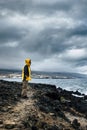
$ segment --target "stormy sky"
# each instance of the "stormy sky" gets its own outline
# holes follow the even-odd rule
[[[32,61],[32,65],[31,66],[32,70],[46,71],[65,72],[74,72],[87,74],[87,0],[74,0],[76,1],[70,0],[0,0],[0,68],[17,69],[21,69],[24,65],[24,60],[29,57]]]

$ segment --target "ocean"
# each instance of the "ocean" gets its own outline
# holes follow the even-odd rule
[[[31,78],[33,79],[29,82],[32,83],[38,83],[49,84],[56,85],[57,88],[60,87],[63,89],[71,91],[77,91],[77,90],[83,94],[86,94],[87,96],[87,79],[85,78],[70,79],[37,79]],[[10,81],[22,82],[21,78],[15,78],[17,77],[13,78],[2,78],[3,80]]]
[[[49,74],[50,73],[36,73],[34,72],[32,77],[32,81],[31,79],[30,83],[36,83],[49,84],[56,85],[57,89],[59,87],[66,90],[73,91],[74,91],[74,92],[78,90],[80,92],[83,94],[86,94],[87,96],[87,76],[80,75],[67,73],[55,73],[57,74],[53,73]],[[0,79],[2,80],[11,81],[22,82],[21,75],[20,73],[16,72],[12,73],[14,72],[6,73],[6,70],[5,73],[0,73]]]

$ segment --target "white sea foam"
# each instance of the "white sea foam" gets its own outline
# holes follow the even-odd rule
[[[83,94],[86,94],[87,96],[87,80],[83,78],[81,79],[82,78],[74,79],[53,79],[49,78],[48,80],[48,78],[44,79],[40,78],[42,79],[35,78],[31,78],[33,79],[29,82],[32,83],[38,83],[49,84],[56,85],[57,88],[60,87],[67,90],[71,91],[75,91],[74,92],[78,90],[80,92]],[[10,78],[8,77],[4,77],[0,78],[1,79],[8,81],[11,81],[22,82],[21,76],[17,75],[19,76],[12,76],[12,74]]]

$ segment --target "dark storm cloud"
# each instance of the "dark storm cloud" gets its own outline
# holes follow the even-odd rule
[[[0,30],[0,44],[1,44],[11,41],[15,41],[16,40],[17,41],[22,38],[21,30],[18,29],[14,27],[10,27],[8,28],[4,29],[6,30],[1,29],[3,30]]]
[[[69,13],[66,15],[70,14],[69,15],[76,18],[76,20],[79,16],[79,18],[84,17],[85,17],[87,13],[86,4],[87,6],[87,2],[86,0],[80,1],[82,0],[72,1],[74,0],[69,1],[71,0],[65,0],[67,1],[63,0],[62,1],[60,0],[53,0],[55,1],[51,0],[50,1],[44,0],[46,1],[42,0],[0,0],[0,8],[2,11],[6,10],[4,11],[10,11],[17,12],[23,14],[33,13],[46,14],[51,15],[53,12],[55,15],[55,12],[61,13],[59,12]]]
[[[30,48],[30,51],[34,52],[38,51],[36,52],[40,53],[44,55],[54,54],[58,53],[56,54],[60,53],[59,54],[69,49],[74,47],[76,48],[80,48],[84,47],[83,48],[87,47],[87,44],[82,42],[84,42],[84,38],[83,40],[79,42],[80,41],[74,41],[73,39],[72,43],[68,44],[69,40],[73,37],[75,36],[76,38],[74,39],[78,39],[78,37],[85,37],[86,33],[87,33],[87,29],[83,26],[81,27],[79,27],[71,29],[62,28],[60,29],[55,29],[51,27],[52,28],[45,28],[44,30],[37,34],[37,36],[32,35],[31,38],[32,40],[34,36],[34,39],[36,39],[31,41],[30,39],[27,39],[27,42],[26,40],[22,43],[22,47],[27,51],[29,51]],[[25,47],[24,42],[26,42],[26,46]]]
[[[16,12],[24,13],[27,12],[27,8],[29,10],[30,9],[32,4],[32,0],[27,1],[29,0],[10,0],[4,1],[6,0],[1,0],[0,3],[0,9],[5,10],[3,9],[10,10]]]
[[[60,0],[54,0],[54,1],[52,0],[48,1],[44,0],[46,1],[42,0],[13,0],[15,1],[11,0],[0,0],[0,9],[4,11],[4,10],[8,10],[12,11],[26,14],[27,13],[44,13],[42,14],[46,13],[48,14],[55,13],[57,11],[66,12],[64,13],[69,13],[70,16],[77,17],[81,17],[85,15],[85,17],[87,13],[86,4],[87,6],[87,2],[86,0],[80,1],[82,0],[78,1],[80,0],[75,1],[71,0],[72,1],[68,0],[65,0],[67,1],[63,0],[62,1]]]
[[[22,39],[25,35],[27,32],[25,31],[28,31],[22,28],[23,27],[19,28],[21,27],[17,25],[12,23],[12,21],[9,21],[11,20],[7,17],[8,18],[2,18],[0,21],[0,44],[1,44],[11,41],[18,41]]]
[[[49,1],[49,2],[42,0],[43,1],[33,0],[18,0],[12,1],[14,0],[10,0],[4,1],[6,0],[1,0],[0,3],[0,8],[3,9],[11,10],[17,12],[15,11],[22,13],[27,13],[37,11],[37,12],[40,11],[44,13],[50,13],[51,11],[51,13],[57,10],[62,10],[66,11],[70,9],[71,8],[68,3],[68,0],[66,2],[64,1],[53,1],[55,2]]]
[[[65,35],[66,35],[64,30],[57,29],[51,28],[47,28],[49,29],[45,29],[38,34],[37,35],[35,38],[34,34],[31,39],[34,37],[35,40],[34,41],[32,40],[32,41],[29,39],[26,40],[28,41],[24,41],[22,44],[22,46],[26,51],[30,51],[29,50],[33,52],[37,52],[43,55],[49,55],[57,53],[63,53],[61,52],[69,48],[71,45],[70,46],[66,44],[65,43]],[[26,42],[26,45],[25,47],[24,42]],[[62,33],[62,38],[61,36]]]
[[[70,30],[71,34],[71,35],[76,36],[87,36],[87,25],[85,24],[86,25],[82,25],[78,26],[77,24],[77,27],[73,29]]]
[[[82,66],[86,66],[87,62],[87,37],[86,39],[87,33],[87,17],[86,19],[87,11],[87,1],[85,0],[79,0],[75,1],[71,0],[49,0],[51,1],[43,0],[0,0],[0,54],[2,58],[0,60],[3,61],[2,65],[6,63],[2,60],[6,58],[7,60],[8,56],[11,61],[12,59],[12,65],[18,65],[17,64],[20,59],[24,59],[26,56],[30,56],[34,61],[38,63],[42,62],[39,67],[43,70],[48,66],[47,70],[48,69],[49,69],[48,63],[49,64],[58,71],[59,70],[67,70],[66,67],[70,71],[75,69],[75,71],[78,70],[82,72],[85,72],[86,68],[83,70],[76,69]],[[5,64],[9,66],[9,62]],[[37,65],[34,69],[38,69]],[[17,63],[15,63],[14,59],[17,61]],[[51,65],[51,63],[52,62],[55,64]],[[17,58],[16,60],[15,57]]]

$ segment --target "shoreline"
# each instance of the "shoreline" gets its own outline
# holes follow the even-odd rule
[[[72,92],[78,91],[82,94],[83,94],[87,95],[87,89],[86,85],[87,83],[86,79],[40,79],[36,78],[38,79],[31,79],[33,80],[28,83],[36,83],[40,84],[38,83],[45,84],[56,85],[57,88],[60,87],[63,89],[67,90],[68,91],[74,91]],[[1,80],[13,82],[22,82],[21,78],[3,78],[5,79],[1,79]]]
[[[80,92],[78,92],[68,91],[64,89],[64,90],[61,88],[56,88],[56,86],[54,85],[45,84],[37,83],[29,83],[30,87],[28,89],[28,94],[29,98],[28,100],[22,99],[20,95],[21,93],[21,89],[22,83],[18,82],[12,82],[0,80],[0,130],[5,130],[10,129],[15,130],[35,130],[43,129],[48,130],[67,130],[65,129],[72,130],[87,130],[87,95],[83,94],[82,96]],[[78,95],[78,97],[77,97],[74,95]]]

